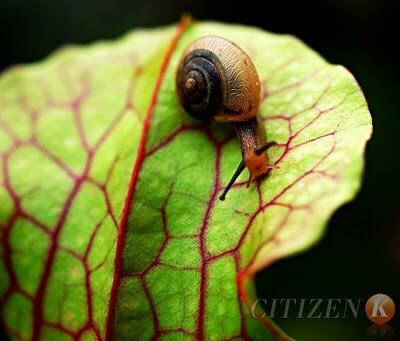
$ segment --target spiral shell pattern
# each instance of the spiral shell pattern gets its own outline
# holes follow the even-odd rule
[[[214,36],[206,36],[195,41],[184,52],[177,69],[176,83],[178,96],[183,107],[190,115],[199,119],[207,119],[213,117],[220,122],[240,122],[248,120],[256,115],[259,108],[261,88],[259,78],[254,65],[249,56],[240,48],[226,39]]]

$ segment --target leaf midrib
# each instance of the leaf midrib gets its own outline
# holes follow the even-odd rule
[[[130,209],[132,207],[135,197],[135,191],[139,178],[139,174],[146,156],[146,144],[152,116],[154,110],[156,105],[163,79],[172,56],[179,39],[191,22],[189,17],[183,17],[178,26],[168,46],[165,54],[156,80],[143,124],[142,133],[140,140],[136,159],[133,168],[132,173],[125,200],[125,204],[123,209],[119,226],[115,258],[114,274],[113,283],[111,288],[109,306],[106,327],[106,340],[111,340],[113,332],[114,320],[118,291],[120,285],[123,259],[123,253]]]

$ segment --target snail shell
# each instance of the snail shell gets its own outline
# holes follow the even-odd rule
[[[195,41],[185,50],[179,64],[176,79],[177,93],[183,107],[190,115],[199,119],[207,119],[212,117],[221,122],[241,122],[249,120],[257,114],[259,108],[261,88],[259,78],[255,67],[249,56],[240,48],[232,42],[217,36],[205,36]]]

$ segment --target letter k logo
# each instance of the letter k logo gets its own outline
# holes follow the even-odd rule
[[[395,311],[395,305],[393,301],[389,296],[382,294],[377,294],[372,296],[368,299],[366,303],[365,310],[367,317],[373,322],[377,324],[383,324],[389,321],[393,318]]]

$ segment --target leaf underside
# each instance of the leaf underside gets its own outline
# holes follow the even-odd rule
[[[320,238],[329,217],[339,206],[353,198],[360,185],[365,145],[371,134],[371,118],[363,95],[352,75],[344,67],[331,65],[292,36],[277,35],[249,27],[211,23],[192,23],[185,20],[177,27],[135,31],[114,42],[100,42],[87,47],[67,47],[37,65],[13,67],[0,78],[0,227],[1,231],[0,288],[1,321],[13,339],[128,339],[265,339],[284,338],[284,333],[268,320],[258,321],[251,316],[249,306],[255,296],[251,275],[280,258],[304,250]],[[268,151],[270,161],[279,165],[266,178],[246,188],[247,173],[242,175],[223,203],[217,199],[240,160],[240,148],[230,126],[196,121],[187,116],[177,103],[174,80],[177,64],[183,50],[192,40],[207,34],[220,35],[235,42],[251,56],[262,80],[263,98],[260,112],[269,140],[278,143]]]

